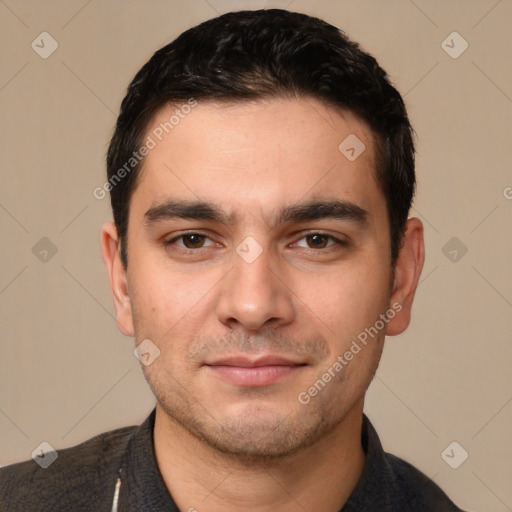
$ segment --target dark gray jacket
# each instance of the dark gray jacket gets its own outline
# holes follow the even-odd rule
[[[42,469],[36,462],[31,460],[0,469],[0,512],[113,512],[179,512],[166,487],[157,466],[153,446],[153,431],[155,415],[154,410],[140,427],[127,427],[99,435],[77,446],[58,451],[58,458],[46,469]],[[461,512],[434,482],[408,463],[383,451],[379,438],[368,418],[363,416],[362,444],[367,456],[366,463],[361,479],[341,512]],[[202,511],[200,504],[195,507]]]

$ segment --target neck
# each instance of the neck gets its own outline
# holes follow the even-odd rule
[[[333,431],[311,446],[280,460],[258,465],[247,465],[230,455],[222,454],[208,446],[170,419],[161,408],[157,406],[154,435],[155,452],[158,466],[164,481],[178,508],[185,511],[202,511],[206,504],[209,512],[238,512],[241,507],[251,512],[314,510],[337,512],[343,507],[358,482],[364,467],[365,455],[361,445],[362,403],[353,409]]]

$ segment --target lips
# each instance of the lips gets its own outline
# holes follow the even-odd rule
[[[205,367],[217,377],[223,380],[239,386],[248,387],[259,387],[271,385],[300,370],[305,364],[280,356],[267,355],[269,356],[258,357],[236,356],[218,359],[205,364]]]

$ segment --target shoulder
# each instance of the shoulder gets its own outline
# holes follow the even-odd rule
[[[376,510],[388,512],[395,512],[405,510],[412,512],[463,512],[450,499],[436,483],[411,464],[392,454],[385,452],[375,429],[367,416],[363,414],[362,433],[361,439],[363,448],[366,453],[366,463],[362,476],[347,510],[351,512],[358,510]]]
[[[464,512],[451,501],[441,488],[423,473],[412,465],[404,460],[392,454],[386,453],[385,456],[388,463],[394,476],[394,480],[400,495],[404,501],[412,510],[420,512]]]
[[[70,510],[81,511],[87,503],[87,510],[102,510],[105,506],[105,497],[114,487],[121,458],[125,451],[129,438],[137,427],[126,427],[98,435],[76,446],[57,451],[58,458],[45,470],[34,460],[18,463],[0,469],[0,510],[8,510],[13,512],[31,510],[32,512],[52,510],[62,510],[63,504],[68,504]],[[98,503],[98,507],[90,507],[94,503]]]

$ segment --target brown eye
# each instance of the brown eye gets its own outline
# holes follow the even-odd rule
[[[215,246],[215,244],[208,236],[198,233],[186,233],[163,242],[165,247],[169,249],[169,250],[173,249],[185,251],[189,250],[192,251],[195,249],[204,249]]]
[[[323,234],[314,234],[306,236],[306,240],[310,248],[324,248],[326,247],[328,242],[331,237],[328,236]]]
[[[306,249],[319,250],[325,249],[326,250],[339,248],[348,246],[348,242],[344,240],[335,237],[326,233],[320,232],[314,232],[305,235],[297,242],[293,245]]]
[[[202,235],[196,234],[189,234],[187,235],[183,235],[180,237],[183,241],[183,245],[187,248],[191,249],[203,247],[206,237]]]

